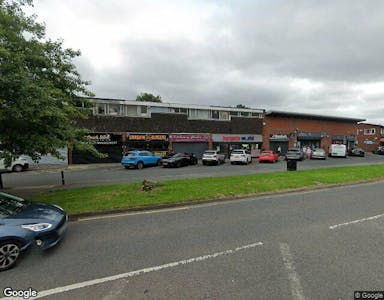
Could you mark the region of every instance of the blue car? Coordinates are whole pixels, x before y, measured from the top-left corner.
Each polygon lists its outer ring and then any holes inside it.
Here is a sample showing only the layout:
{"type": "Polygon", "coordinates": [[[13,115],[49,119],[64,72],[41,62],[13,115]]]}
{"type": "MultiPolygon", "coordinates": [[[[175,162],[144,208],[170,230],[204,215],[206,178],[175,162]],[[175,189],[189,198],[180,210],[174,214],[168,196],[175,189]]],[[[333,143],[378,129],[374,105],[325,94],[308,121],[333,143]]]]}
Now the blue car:
{"type": "Polygon", "coordinates": [[[62,208],[54,205],[32,202],[19,197],[0,192],[0,272],[11,268],[16,264],[21,252],[31,246],[35,246],[43,250],[47,249],[54,246],[59,242],[66,230],[68,217],[62,208]]]}
{"type": "Polygon", "coordinates": [[[128,155],[123,156],[121,163],[126,169],[130,168],[134,168],[141,169],[145,166],[160,166],[161,164],[162,159],[160,156],[156,155],[149,151],[141,150],[133,150],[135,151],[130,151],[126,154],[128,155]]]}

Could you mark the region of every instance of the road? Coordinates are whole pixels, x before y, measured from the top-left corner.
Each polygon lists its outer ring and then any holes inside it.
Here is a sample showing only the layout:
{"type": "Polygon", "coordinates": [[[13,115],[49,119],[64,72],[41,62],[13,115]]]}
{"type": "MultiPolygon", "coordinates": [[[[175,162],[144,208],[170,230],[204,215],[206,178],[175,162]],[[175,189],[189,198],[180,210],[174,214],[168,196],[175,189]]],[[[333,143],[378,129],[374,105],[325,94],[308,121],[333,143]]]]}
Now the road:
{"type": "Polygon", "coordinates": [[[33,288],[40,296],[47,295],[47,299],[296,299],[352,299],[355,290],[383,290],[384,270],[384,221],[383,182],[327,189],[206,204],[180,208],[83,219],[69,224],[67,235],[60,245],[51,251],[43,254],[33,250],[26,253],[16,268],[0,274],[0,288],[10,287],[15,290],[33,288]]]}
{"type": "MultiPolygon", "coordinates": [[[[113,164],[96,168],[88,168],[88,166],[78,166],[72,170],[64,169],[65,186],[62,186],[61,173],[61,169],[52,169],[36,171],[29,171],[21,173],[11,173],[3,174],[3,180],[5,191],[22,196],[27,196],[37,192],[63,188],[69,188],[96,185],[128,183],[142,181],[143,179],[162,180],[168,180],[182,178],[211,177],[272,172],[286,170],[286,161],[280,161],[275,164],[260,164],[255,160],[251,165],[232,165],[227,163],[217,166],[204,166],[200,163],[199,165],[180,168],[149,167],[142,170],[129,169],[129,170],[124,169],[120,164],[113,164]]],[[[375,155],[370,153],[365,157],[329,158],[325,161],[319,160],[305,160],[302,162],[298,162],[298,170],[305,170],[326,167],[350,165],[379,164],[384,164],[384,156],[375,155]]]]}

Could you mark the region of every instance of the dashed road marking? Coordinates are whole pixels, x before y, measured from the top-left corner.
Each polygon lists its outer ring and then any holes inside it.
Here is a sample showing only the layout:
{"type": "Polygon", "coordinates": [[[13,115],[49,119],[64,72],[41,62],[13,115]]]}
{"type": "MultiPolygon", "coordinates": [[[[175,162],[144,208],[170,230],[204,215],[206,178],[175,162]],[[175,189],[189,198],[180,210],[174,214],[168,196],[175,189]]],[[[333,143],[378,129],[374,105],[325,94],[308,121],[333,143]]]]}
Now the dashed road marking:
{"type": "Polygon", "coordinates": [[[377,215],[370,217],[363,218],[347,222],[330,226],[329,229],[332,230],[341,227],[346,226],[363,222],[368,221],[379,219],[379,218],[384,217],[384,214],[379,214],[381,215],[377,215]]]}
{"type": "MultiPolygon", "coordinates": [[[[29,299],[35,299],[66,292],[91,286],[126,278],[133,277],[141,275],[148,273],[176,267],[183,265],[204,261],[210,259],[216,258],[221,256],[235,254],[236,252],[257,247],[263,245],[262,241],[250,244],[241,246],[236,248],[201,256],[178,261],[165,264],[157,266],[151,267],[129,272],[106,277],[86,281],[64,286],[51,289],[43,291],[39,291],[37,296],[29,299]]],[[[4,300],[8,298],[1,298],[0,300],[4,300]]]]}

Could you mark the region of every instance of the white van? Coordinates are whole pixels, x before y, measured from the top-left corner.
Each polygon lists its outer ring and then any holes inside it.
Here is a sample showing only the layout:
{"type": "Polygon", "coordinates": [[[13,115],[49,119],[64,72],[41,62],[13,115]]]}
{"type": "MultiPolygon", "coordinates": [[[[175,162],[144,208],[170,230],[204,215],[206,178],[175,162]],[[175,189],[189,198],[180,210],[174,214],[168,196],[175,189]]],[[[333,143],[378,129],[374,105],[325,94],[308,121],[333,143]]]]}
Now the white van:
{"type": "Polygon", "coordinates": [[[27,159],[24,157],[22,156],[16,159],[17,160],[12,161],[11,166],[10,166],[6,168],[4,163],[4,159],[0,159],[0,171],[8,171],[19,172],[27,170],[29,168],[29,164],[27,159]]]}
{"type": "Polygon", "coordinates": [[[347,152],[346,145],[342,144],[331,144],[329,148],[329,156],[332,157],[342,157],[346,158],[347,156],[347,152]]]}

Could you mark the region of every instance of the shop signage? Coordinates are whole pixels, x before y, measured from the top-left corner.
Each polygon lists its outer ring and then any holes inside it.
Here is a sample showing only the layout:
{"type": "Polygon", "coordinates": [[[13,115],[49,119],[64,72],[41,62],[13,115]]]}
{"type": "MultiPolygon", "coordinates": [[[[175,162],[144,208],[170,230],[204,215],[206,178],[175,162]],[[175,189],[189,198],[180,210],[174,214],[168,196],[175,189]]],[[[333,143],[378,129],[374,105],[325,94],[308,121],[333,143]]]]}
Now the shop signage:
{"type": "Polygon", "coordinates": [[[288,141],[288,135],[284,134],[271,134],[270,136],[270,140],[273,141],[288,141]]]}
{"type": "Polygon", "coordinates": [[[168,140],[168,136],[165,134],[128,134],[128,139],[131,141],[166,141],[168,140]]]}
{"type": "Polygon", "coordinates": [[[261,135],[245,135],[227,134],[229,135],[221,134],[213,134],[212,137],[213,141],[216,142],[226,142],[230,143],[232,142],[247,143],[260,142],[263,140],[262,139],[261,135]]]}
{"type": "Polygon", "coordinates": [[[170,135],[170,140],[173,142],[208,142],[210,137],[209,135],[197,134],[174,134],[170,135]]]}
{"type": "Polygon", "coordinates": [[[89,134],[91,135],[87,135],[86,138],[95,144],[102,145],[113,145],[117,144],[117,141],[112,139],[110,134],[89,134]]]}
{"type": "Polygon", "coordinates": [[[300,139],[308,139],[306,140],[313,139],[321,139],[321,133],[317,132],[300,132],[297,134],[297,138],[300,139]]]}

